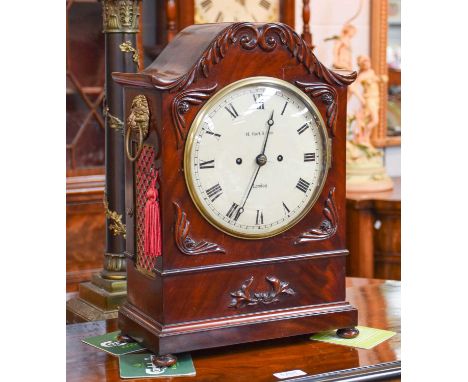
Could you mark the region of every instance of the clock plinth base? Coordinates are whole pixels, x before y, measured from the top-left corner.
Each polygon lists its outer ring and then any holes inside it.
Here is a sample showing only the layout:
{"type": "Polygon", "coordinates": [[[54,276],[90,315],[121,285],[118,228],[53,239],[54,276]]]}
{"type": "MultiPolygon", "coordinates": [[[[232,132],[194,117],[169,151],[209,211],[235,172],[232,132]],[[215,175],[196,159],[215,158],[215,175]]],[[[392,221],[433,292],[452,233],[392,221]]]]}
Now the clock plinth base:
{"type": "Polygon", "coordinates": [[[352,328],[346,328],[338,329],[336,332],[337,336],[341,338],[347,339],[351,339],[356,338],[359,334],[359,330],[356,328],[354,327],[350,327],[352,328]]]}
{"type": "Polygon", "coordinates": [[[351,328],[357,325],[357,310],[347,302],[343,302],[260,312],[253,314],[241,315],[166,325],[161,324],[142,312],[134,306],[127,302],[119,309],[119,327],[122,333],[131,337],[157,355],[162,355],[238,344],[307,334],[339,328],[351,328]]]}

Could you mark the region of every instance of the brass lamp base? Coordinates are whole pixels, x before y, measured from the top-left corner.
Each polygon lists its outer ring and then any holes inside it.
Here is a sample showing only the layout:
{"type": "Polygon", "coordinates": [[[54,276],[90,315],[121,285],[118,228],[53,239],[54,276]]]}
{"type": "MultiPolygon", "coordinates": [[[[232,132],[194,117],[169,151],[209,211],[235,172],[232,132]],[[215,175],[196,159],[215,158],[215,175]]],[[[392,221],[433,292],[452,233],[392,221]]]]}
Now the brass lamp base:
{"type": "Polygon", "coordinates": [[[93,274],[91,282],[87,282],[79,284],[79,297],[68,300],[67,305],[66,314],[67,324],[117,318],[119,305],[122,305],[126,298],[127,288],[127,284],[126,280],[112,280],[103,278],[101,274],[93,274]]]}

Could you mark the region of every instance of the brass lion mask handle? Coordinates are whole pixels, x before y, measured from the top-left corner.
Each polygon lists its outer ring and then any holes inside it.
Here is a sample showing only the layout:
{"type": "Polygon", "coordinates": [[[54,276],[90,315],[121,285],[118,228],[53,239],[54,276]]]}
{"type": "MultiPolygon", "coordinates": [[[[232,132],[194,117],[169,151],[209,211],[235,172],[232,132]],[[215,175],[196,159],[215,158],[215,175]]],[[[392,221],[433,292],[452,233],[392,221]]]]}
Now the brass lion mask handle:
{"type": "Polygon", "coordinates": [[[125,136],[125,146],[127,158],[133,163],[139,156],[143,148],[143,143],[149,132],[149,119],[150,121],[148,103],[146,97],[142,95],[137,95],[133,100],[131,105],[130,114],[127,120],[127,126],[125,136]],[[138,134],[138,145],[135,156],[132,156],[130,145],[132,132],[138,134]]]}

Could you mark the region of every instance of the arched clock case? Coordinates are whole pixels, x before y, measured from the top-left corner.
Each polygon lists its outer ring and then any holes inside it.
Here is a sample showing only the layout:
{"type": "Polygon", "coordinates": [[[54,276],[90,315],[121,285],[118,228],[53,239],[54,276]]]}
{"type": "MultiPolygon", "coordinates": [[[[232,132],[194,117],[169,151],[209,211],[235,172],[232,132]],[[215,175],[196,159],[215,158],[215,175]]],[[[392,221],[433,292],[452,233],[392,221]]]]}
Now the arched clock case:
{"type": "Polygon", "coordinates": [[[119,326],[123,332],[159,355],[338,329],[339,335],[351,337],[357,335],[357,311],[345,299],[345,265],[348,252],[345,247],[345,163],[347,86],[355,80],[355,73],[335,73],[324,67],[298,35],[285,24],[223,23],[190,26],[179,33],[150,66],[138,74],[113,73],[114,80],[124,86],[126,122],[126,237],[128,300],[119,310],[119,326]],[[152,187],[156,189],[159,252],[148,252],[148,236],[149,215],[148,204],[156,201],[152,187]]]}

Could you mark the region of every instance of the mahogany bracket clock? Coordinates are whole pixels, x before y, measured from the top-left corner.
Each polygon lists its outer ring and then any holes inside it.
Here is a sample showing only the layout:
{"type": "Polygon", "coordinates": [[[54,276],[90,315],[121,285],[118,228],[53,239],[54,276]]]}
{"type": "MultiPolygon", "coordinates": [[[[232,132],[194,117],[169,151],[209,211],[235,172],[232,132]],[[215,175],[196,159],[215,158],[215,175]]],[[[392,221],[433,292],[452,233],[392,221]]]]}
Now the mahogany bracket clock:
{"type": "Polygon", "coordinates": [[[357,310],[345,300],[345,182],[346,88],[355,78],[355,73],[330,71],[320,63],[303,40],[287,25],[276,23],[221,23],[190,26],[179,33],[152,64],[141,73],[114,73],[113,78],[125,88],[126,132],[126,196],[128,300],[119,311],[119,325],[124,335],[130,336],[161,357],[159,362],[168,364],[174,360],[168,354],[337,329],[341,337],[357,336],[357,310]]]}

